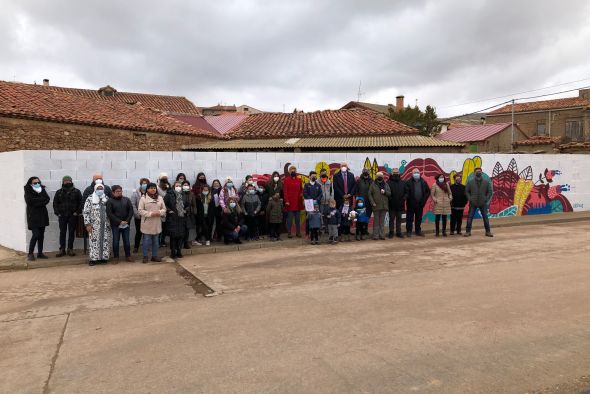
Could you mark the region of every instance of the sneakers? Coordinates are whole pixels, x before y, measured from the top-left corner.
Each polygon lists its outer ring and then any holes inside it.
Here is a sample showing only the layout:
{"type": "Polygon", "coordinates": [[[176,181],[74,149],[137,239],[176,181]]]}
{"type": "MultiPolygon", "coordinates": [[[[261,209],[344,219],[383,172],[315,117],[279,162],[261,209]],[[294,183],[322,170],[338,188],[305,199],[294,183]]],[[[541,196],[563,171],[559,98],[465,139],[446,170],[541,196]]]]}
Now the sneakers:
{"type": "Polygon", "coordinates": [[[206,241],[206,246],[210,246],[210,241],[206,241]]]}
{"type": "Polygon", "coordinates": [[[202,246],[202,242],[201,244],[200,242],[196,240],[192,242],[192,245],[195,246],[202,246]]]}
{"type": "Polygon", "coordinates": [[[485,236],[488,237],[493,237],[493,234],[490,232],[486,232],[485,236]]]}

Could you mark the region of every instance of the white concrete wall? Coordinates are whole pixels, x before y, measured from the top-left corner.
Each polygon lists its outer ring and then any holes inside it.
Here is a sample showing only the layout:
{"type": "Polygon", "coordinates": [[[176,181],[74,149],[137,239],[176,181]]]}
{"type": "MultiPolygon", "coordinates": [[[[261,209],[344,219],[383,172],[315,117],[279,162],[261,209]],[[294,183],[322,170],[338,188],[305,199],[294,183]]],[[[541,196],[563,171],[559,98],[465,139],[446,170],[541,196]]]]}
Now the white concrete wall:
{"type": "MultiPolygon", "coordinates": [[[[142,176],[155,180],[161,172],[167,172],[172,180],[180,172],[184,172],[192,183],[199,171],[205,172],[209,181],[232,176],[240,182],[246,174],[269,174],[276,170],[282,173],[285,165],[291,163],[297,166],[300,173],[307,174],[318,162],[337,163],[347,161],[351,170],[358,176],[367,156],[371,161],[375,158],[380,166],[397,167],[404,161],[408,163],[417,158],[433,158],[447,173],[452,170],[461,171],[465,159],[472,158],[474,154],[362,153],[296,153],[250,152],[246,153],[230,152],[159,152],[111,151],[107,152],[93,151],[21,151],[0,153],[0,163],[2,170],[0,174],[0,206],[7,208],[0,217],[0,245],[24,252],[30,235],[26,228],[22,186],[31,175],[38,176],[47,187],[51,197],[60,186],[63,175],[71,175],[76,187],[82,190],[90,184],[93,173],[99,170],[103,170],[105,182],[109,185],[118,184],[123,186],[125,195],[129,196],[142,176]]],[[[590,167],[590,155],[529,155],[481,154],[483,170],[490,175],[495,164],[499,161],[505,169],[514,156],[520,170],[531,164],[535,178],[547,168],[562,171],[556,179],[556,183],[569,185],[570,190],[565,194],[576,210],[590,210],[590,179],[587,172],[590,167]]],[[[51,224],[46,233],[46,251],[58,250],[58,225],[50,204],[49,207],[51,224]]],[[[75,247],[82,247],[78,239],[75,247]]]]}

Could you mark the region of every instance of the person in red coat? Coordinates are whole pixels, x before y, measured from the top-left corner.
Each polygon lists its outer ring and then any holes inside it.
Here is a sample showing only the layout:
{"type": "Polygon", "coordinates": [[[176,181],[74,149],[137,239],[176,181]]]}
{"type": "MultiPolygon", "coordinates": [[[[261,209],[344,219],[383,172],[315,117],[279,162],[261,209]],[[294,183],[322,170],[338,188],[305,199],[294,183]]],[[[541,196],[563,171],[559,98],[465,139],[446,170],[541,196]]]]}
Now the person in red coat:
{"type": "Polygon", "coordinates": [[[300,211],[304,209],[302,194],[303,188],[301,180],[297,175],[297,170],[295,166],[290,166],[288,175],[283,182],[283,193],[285,210],[287,213],[287,221],[286,226],[288,233],[288,237],[292,239],[292,234],[291,232],[293,219],[295,221],[296,231],[296,236],[301,238],[300,221],[300,211]]]}

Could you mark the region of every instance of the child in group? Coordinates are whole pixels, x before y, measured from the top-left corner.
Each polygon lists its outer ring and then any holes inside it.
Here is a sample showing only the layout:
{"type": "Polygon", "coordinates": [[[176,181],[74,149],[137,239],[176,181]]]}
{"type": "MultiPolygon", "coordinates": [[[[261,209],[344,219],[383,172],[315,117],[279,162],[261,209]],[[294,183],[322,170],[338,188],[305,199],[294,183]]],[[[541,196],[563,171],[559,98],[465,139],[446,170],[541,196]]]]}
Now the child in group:
{"type": "Polygon", "coordinates": [[[277,190],[273,195],[271,199],[268,203],[266,210],[266,214],[269,225],[270,240],[274,242],[276,241],[280,241],[280,231],[283,220],[283,202],[280,198],[280,194],[277,190]]]}
{"type": "Polygon", "coordinates": [[[248,184],[246,188],[245,193],[241,201],[242,209],[244,213],[245,217],[245,223],[248,229],[248,233],[247,238],[250,242],[258,239],[258,220],[257,216],[261,209],[261,202],[256,189],[253,184],[248,184]]]}
{"type": "Polygon", "coordinates": [[[327,216],[328,222],[328,228],[329,242],[332,244],[338,244],[338,229],[340,225],[341,221],[341,213],[336,207],[336,202],[333,198],[329,203],[330,210],[327,216]]]}
{"type": "Polygon", "coordinates": [[[344,198],[343,204],[340,210],[341,217],[340,230],[339,228],[340,238],[341,243],[344,239],[344,236],[346,236],[346,242],[351,242],[350,235],[350,230],[352,222],[350,220],[350,215],[349,215],[352,210],[351,201],[350,197],[346,197],[348,198],[344,198]]]}
{"type": "Polygon", "coordinates": [[[365,202],[363,197],[358,197],[356,201],[356,210],[355,208],[356,216],[356,224],[355,239],[358,241],[364,240],[363,235],[367,233],[368,229],[369,218],[366,211],[365,202]]]}
{"type": "Polygon", "coordinates": [[[319,245],[319,234],[321,226],[322,219],[319,207],[318,201],[314,201],[314,211],[307,212],[307,222],[309,227],[311,244],[314,245],[319,245]]]}

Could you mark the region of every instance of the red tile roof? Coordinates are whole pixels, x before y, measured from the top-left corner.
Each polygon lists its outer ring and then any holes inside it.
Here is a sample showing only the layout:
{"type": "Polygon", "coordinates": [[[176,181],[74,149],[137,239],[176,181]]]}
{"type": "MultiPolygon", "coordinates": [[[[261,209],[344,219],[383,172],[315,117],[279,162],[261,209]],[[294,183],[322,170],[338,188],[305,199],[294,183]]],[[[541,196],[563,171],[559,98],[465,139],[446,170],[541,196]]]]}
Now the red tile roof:
{"type": "Polygon", "coordinates": [[[207,122],[218,132],[221,134],[225,134],[244,121],[249,116],[244,114],[223,114],[219,115],[208,115],[204,117],[207,122]]]}
{"type": "MultiPolygon", "coordinates": [[[[590,100],[588,99],[577,97],[572,97],[570,98],[565,98],[550,100],[538,101],[523,103],[518,103],[514,105],[514,112],[543,111],[543,110],[558,109],[580,107],[590,107],[590,100]]],[[[510,114],[512,110],[512,105],[510,104],[490,112],[486,115],[510,114]]]]}
{"type": "Polygon", "coordinates": [[[198,129],[202,129],[220,135],[220,133],[208,122],[204,116],[182,115],[168,115],[175,119],[188,124],[198,129]]]}
{"type": "Polygon", "coordinates": [[[61,90],[49,89],[45,86],[0,81],[0,116],[64,123],[150,132],[211,137],[218,138],[218,134],[207,130],[199,129],[165,115],[158,111],[145,107],[140,104],[127,104],[114,100],[95,99],[71,94],[61,90]]]}
{"type": "Polygon", "coordinates": [[[555,137],[547,136],[533,136],[525,140],[522,140],[514,142],[514,145],[518,146],[527,145],[529,146],[536,145],[557,144],[561,142],[562,138],[561,136],[553,136],[555,137]]]}
{"type": "Polygon", "coordinates": [[[58,92],[67,93],[87,98],[121,102],[128,104],[140,103],[145,107],[147,107],[174,114],[183,114],[200,115],[198,108],[189,100],[185,97],[177,96],[159,95],[142,93],[124,92],[117,91],[111,96],[104,96],[98,92],[100,89],[94,90],[52,86],[43,86],[43,88],[58,92]]]}
{"type": "Polygon", "coordinates": [[[350,102],[344,105],[341,109],[349,109],[358,108],[371,110],[382,113],[388,116],[390,108],[395,109],[392,103],[386,105],[370,103],[354,101],[350,101],[350,102]]]}
{"type": "Polygon", "coordinates": [[[262,138],[297,137],[319,137],[395,135],[417,134],[418,130],[393,120],[382,114],[373,111],[360,109],[330,110],[302,113],[264,113],[251,115],[226,135],[233,138],[258,139],[262,138]]]}
{"type": "Polygon", "coordinates": [[[499,123],[497,124],[482,125],[472,126],[460,127],[449,130],[436,136],[437,138],[449,141],[460,142],[470,142],[483,141],[501,132],[507,128],[510,127],[511,123],[499,123]]]}

